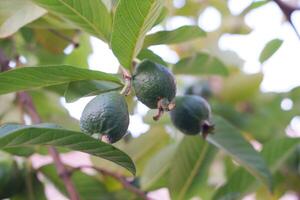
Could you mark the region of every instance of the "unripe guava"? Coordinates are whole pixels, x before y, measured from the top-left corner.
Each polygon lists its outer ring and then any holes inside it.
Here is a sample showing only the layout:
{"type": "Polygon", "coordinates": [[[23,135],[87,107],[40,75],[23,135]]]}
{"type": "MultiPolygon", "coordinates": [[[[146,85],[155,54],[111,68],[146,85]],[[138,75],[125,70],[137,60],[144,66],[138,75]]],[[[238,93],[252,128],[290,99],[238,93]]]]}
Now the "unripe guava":
{"type": "Polygon", "coordinates": [[[104,93],[97,96],[88,103],[84,109],[82,115],[80,119],[80,126],[82,131],[86,133],[91,135],[96,134],[102,135],[106,137],[110,143],[116,142],[122,138],[126,133],[128,128],[129,122],[129,117],[128,108],[124,96],[116,92],[107,92],[109,93],[104,93]]]}

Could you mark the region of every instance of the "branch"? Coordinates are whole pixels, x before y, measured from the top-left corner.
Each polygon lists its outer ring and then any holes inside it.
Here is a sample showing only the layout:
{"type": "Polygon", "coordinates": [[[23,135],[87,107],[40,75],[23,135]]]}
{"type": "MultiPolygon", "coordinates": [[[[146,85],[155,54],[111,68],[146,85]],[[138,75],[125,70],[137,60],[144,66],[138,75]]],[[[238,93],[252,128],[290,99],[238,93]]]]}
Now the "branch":
{"type": "Polygon", "coordinates": [[[287,20],[290,24],[294,30],[298,38],[300,39],[300,34],[295,26],[295,25],[292,20],[291,17],[293,12],[299,10],[300,10],[300,7],[296,6],[293,6],[284,2],[280,0],[273,0],[279,7],[285,16],[287,20]]]}
{"type": "Polygon", "coordinates": [[[10,69],[9,65],[9,61],[6,57],[2,49],[0,49],[0,72],[2,72],[6,71],[10,69]]]}
{"type": "MultiPolygon", "coordinates": [[[[50,154],[52,157],[56,167],[59,175],[62,179],[64,182],[70,198],[72,200],[79,200],[79,196],[71,180],[71,176],[70,172],[66,169],[59,155],[59,154],[55,148],[50,146],[48,149],[50,154]]],[[[36,124],[37,123],[41,123],[41,119],[37,112],[37,111],[34,105],[31,97],[25,92],[18,92],[17,94],[17,98],[21,107],[23,111],[26,111],[29,115],[31,117],[32,123],[36,124]]],[[[5,55],[1,48],[0,49],[0,72],[5,71],[11,69],[8,64],[9,64],[9,60],[5,55]]]]}
{"type": "Polygon", "coordinates": [[[151,198],[147,197],[147,195],[143,191],[138,188],[134,186],[129,182],[128,182],[124,176],[114,173],[105,169],[94,166],[89,166],[83,165],[73,169],[73,171],[75,170],[79,170],[85,168],[90,168],[95,170],[103,175],[109,176],[120,182],[123,186],[124,188],[140,197],[145,200],[152,200],[151,198]]]}
{"type": "MultiPolygon", "coordinates": [[[[48,149],[49,153],[53,159],[55,165],[59,176],[60,176],[64,183],[68,193],[71,200],[80,200],[79,196],[71,179],[71,175],[70,173],[65,167],[55,147],[50,146],[48,149]]],[[[17,97],[24,110],[28,113],[31,118],[33,124],[41,123],[41,119],[38,114],[34,105],[31,97],[25,92],[17,92],[17,97]]]]}

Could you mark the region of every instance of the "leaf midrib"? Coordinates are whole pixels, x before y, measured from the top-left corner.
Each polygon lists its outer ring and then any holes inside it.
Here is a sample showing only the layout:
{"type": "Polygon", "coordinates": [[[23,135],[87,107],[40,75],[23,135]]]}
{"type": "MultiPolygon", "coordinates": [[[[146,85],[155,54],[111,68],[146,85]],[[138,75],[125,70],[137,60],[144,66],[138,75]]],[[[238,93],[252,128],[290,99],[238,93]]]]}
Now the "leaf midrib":
{"type": "Polygon", "coordinates": [[[201,166],[202,161],[204,160],[205,156],[206,153],[208,148],[208,144],[206,143],[204,143],[204,145],[202,149],[201,154],[198,159],[195,166],[194,167],[187,180],[180,191],[178,196],[178,200],[179,200],[183,199],[186,192],[188,188],[191,184],[193,179],[201,166]]]}
{"type": "Polygon", "coordinates": [[[91,26],[89,27],[93,27],[91,28],[95,30],[94,31],[106,41],[107,41],[105,37],[105,35],[104,35],[100,32],[99,31],[96,26],[87,19],[82,15],[75,9],[66,3],[62,0],[58,0],[58,1],[69,9],[82,19],[89,25],[91,26]]]}
{"type": "Polygon", "coordinates": [[[143,28],[139,29],[138,33],[138,37],[137,38],[134,42],[134,50],[130,56],[130,60],[132,61],[135,56],[133,55],[136,53],[137,47],[138,42],[136,41],[139,41],[141,37],[141,31],[142,31],[145,24],[145,23],[149,17],[150,13],[152,13],[151,11],[155,5],[156,3],[156,1],[153,1],[151,5],[149,11],[148,9],[148,13],[147,13],[145,18],[144,19],[141,27],[143,28]]]}

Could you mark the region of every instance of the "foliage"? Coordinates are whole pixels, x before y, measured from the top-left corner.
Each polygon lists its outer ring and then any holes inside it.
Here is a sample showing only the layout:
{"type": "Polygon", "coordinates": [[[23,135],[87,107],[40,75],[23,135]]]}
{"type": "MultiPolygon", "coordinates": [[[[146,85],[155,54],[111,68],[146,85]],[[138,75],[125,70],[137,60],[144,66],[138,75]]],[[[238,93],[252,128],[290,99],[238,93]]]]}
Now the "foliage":
{"type": "MultiPolygon", "coordinates": [[[[63,195],[68,197],[70,192],[66,186],[64,174],[60,173],[57,162],[37,168],[33,168],[31,154],[45,154],[45,147],[56,146],[61,154],[76,151],[85,152],[91,159],[92,165],[75,168],[65,164],[65,169],[81,199],[147,199],[146,193],[165,187],[173,200],[182,200],[197,197],[204,199],[239,199],[252,192],[258,197],[278,198],[289,190],[299,194],[300,177],[299,170],[299,138],[290,138],[286,136],[286,129],[293,118],[300,114],[298,109],[282,110],[280,106],[283,99],[287,98],[293,101],[295,109],[300,106],[300,89],[296,88],[286,93],[264,93],[259,90],[264,75],[262,71],[255,74],[247,74],[242,71],[241,60],[236,53],[221,50],[217,44],[223,34],[248,34],[251,30],[244,21],[248,13],[270,2],[265,0],[255,1],[236,16],[231,13],[227,1],[211,0],[206,1],[186,0],[184,6],[179,8],[174,6],[173,1],[151,0],[1,0],[0,5],[0,140],[1,157],[10,154],[12,162],[18,161],[16,168],[21,171],[20,183],[23,188],[11,194],[7,192],[11,199],[46,199],[45,187],[50,183],[63,195]],[[185,94],[186,88],[205,82],[210,94],[207,100],[211,105],[215,131],[204,139],[200,135],[192,136],[183,135],[172,124],[169,116],[166,112],[157,122],[152,121],[153,109],[142,118],[144,123],[150,125],[150,130],[136,138],[129,134],[116,144],[109,144],[80,132],[78,121],[70,116],[60,102],[62,97],[68,102],[73,102],[85,97],[113,91],[124,93],[129,86],[128,79],[137,65],[145,58],[173,72],[177,85],[177,95],[185,94]],[[88,69],[88,58],[92,52],[90,36],[100,39],[106,43],[120,63],[119,74],[114,74],[88,69]],[[214,7],[222,15],[222,24],[217,30],[207,33],[197,25],[187,25],[172,29],[167,26],[168,21],[178,16],[187,17],[195,24],[199,16],[208,7],[214,7]],[[175,63],[169,63],[151,49],[155,45],[167,45],[180,59],[175,63]],[[87,173],[81,168],[92,168],[96,173],[87,173]],[[261,151],[256,150],[252,144],[258,144],[262,147],[261,151]],[[216,177],[218,181],[210,181],[216,177]]],[[[279,39],[273,39],[267,43],[260,55],[259,61],[263,64],[279,49],[283,42],[279,39]]],[[[130,113],[140,117],[135,93],[133,91],[126,99],[130,113]]],[[[6,170],[0,168],[0,173],[6,170]]]]}

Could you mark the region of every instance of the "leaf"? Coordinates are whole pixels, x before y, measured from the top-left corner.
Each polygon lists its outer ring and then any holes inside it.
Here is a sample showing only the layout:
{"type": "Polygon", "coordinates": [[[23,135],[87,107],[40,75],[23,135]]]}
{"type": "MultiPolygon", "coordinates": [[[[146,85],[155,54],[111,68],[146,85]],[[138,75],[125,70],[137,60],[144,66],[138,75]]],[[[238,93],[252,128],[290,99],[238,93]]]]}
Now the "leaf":
{"type": "MultiPolygon", "coordinates": [[[[101,200],[112,199],[111,195],[107,190],[104,184],[96,177],[91,176],[84,173],[80,171],[75,171],[72,175],[72,180],[77,191],[79,193],[80,199],[85,199],[94,200],[101,200]]],[[[39,170],[43,175],[55,185],[55,187],[65,195],[67,195],[67,193],[63,182],[59,176],[58,175],[56,169],[54,165],[46,165],[42,167],[39,170]]]]}
{"type": "MultiPolygon", "coordinates": [[[[239,167],[233,174],[225,184],[217,190],[217,193],[215,194],[213,199],[232,199],[233,197],[237,198],[243,196],[245,193],[250,192],[259,186],[256,182],[255,178],[245,170],[239,167]]],[[[276,139],[270,141],[265,144],[263,149],[261,153],[270,169],[272,173],[276,172],[284,161],[293,153],[295,149],[300,143],[300,139],[284,138],[276,139]]]]}
{"type": "Polygon", "coordinates": [[[61,103],[61,95],[45,90],[36,90],[29,93],[32,98],[34,104],[37,111],[37,112],[42,120],[60,125],[68,129],[77,130],[79,130],[79,121],[71,117],[68,111],[61,103]]]}
{"type": "Polygon", "coordinates": [[[0,38],[2,38],[7,37],[16,32],[22,27],[40,17],[46,13],[46,10],[43,9],[33,4],[31,1],[27,0],[1,0],[0,3],[0,38]]]}
{"type": "Polygon", "coordinates": [[[246,100],[253,98],[253,96],[259,92],[261,82],[262,82],[263,78],[263,74],[261,73],[252,74],[234,73],[229,76],[224,80],[220,94],[221,98],[226,101],[234,102],[246,100]]]}
{"type": "Polygon", "coordinates": [[[73,102],[79,99],[80,98],[90,96],[97,95],[101,93],[108,92],[114,90],[118,90],[122,88],[119,84],[111,82],[103,81],[74,81],[76,82],[71,82],[69,83],[64,95],[67,103],[73,102]]]}
{"type": "Polygon", "coordinates": [[[137,57],[141,60],[148,59],[152,61],[160,64],[166,66],[168,66],[168,64],[159,56],[149,49],[142,49],[138,55],[137,57]]]}
{"type": "MultiPolygon", "coordinates": [[[[63,50],[68,46],[70,42],[65,40],[65,38],[62,38],[55,33],[47,29],[34,29],[34,37],[37,43],[39,44],[45,49],[50,52],[54,54],[63,54],[63,50]]],[[[60,30],[59,29],[58,34],[64,35],[66,37],[72,38],[76,33],[75,30],[71,30],[65,29],[67,30],[60,30]]]]}
{"type": "Polygon", "coordinates": [[[238,130],[221,117],[216,116],[214,119],[214,124],[216,125],[216,129],[213,134],[210,134],[207,139],[210,143],[214,145],[218,148],[223,150],[237,162],[241,165],[249,172],[267,186],[271,191],[272,185],[272,180],[271,175],[267,166],[264,159],[260,155],[259,153],[255,151],[251,145],[246,141],[238,130]]]}
{"type": "Polygon", "coordinates": [[[46,9],[50,12],[56,14],[69,21],[74,25],[79,28],[105,41],[109,41],[110,39],[111,26],[112,22],[111,16],[105,5],[101,1],[89,0],[34,0],[35,3],[46,9]]]}
{"type": "Polygon", "coordinates": [[[171,164],[172,168],[170,170],[169,185],[169,189],[173,200],[174,199],[189,199],[193,197],[198,191],[201,187],[201,184],[205,184],[208,174],[209,167],[213,159],[215,153],[215,149],[205,141],[198,136],[185,136],[178,147],[176,151],[175,155],[171,164]]]}
{"type": "Polygon", "coordinates": [[[218,59],[206,53],[198,53],[191,57],[184,58],[177,62],[173,67],[173,72],[176,74],[201,75],[214,74],[218,75],[227,76],[228,75],[228,71],[226,66],[218,59]]]}
{"type": "Polygon", "coordinates": [[[170,31],[159,31],[155,33],[146,36],[144,43],[144,48],[145,48],[152,45],[167,44],[172,44],[179,43],[206,36],[206,32],[199,27],[197,26],[192,26],[186,25],[170,31]]]}
{"type": "Polygon", "coordinates": [[[76,151],[80,151],[109,160],[113,162],[122,166],[127,169],[132,173],[135,174],[135,168],[134,164],[128,155],[127,155],[113,146],[100,141],[93,138],[83,133],[64,129],[60,128],[52,128],[57,127],[56,125],[40,124],[41,125],[26,126],[19,128],[13,128],[10,132],[6,126],[0,127],[0,132],[2,133],[0,136],[0,147],[1,149],[5,148],[25,146],[44,145],[50,145],[60,147],[64,147],[76,151]]]}
{"type": "Polygon", "coordinates": [[[0,74],[0,94],[2,94],[24,90],[28,90],[43,87],[62,84],[67,83],[74,81],[87,80],[97,80],[110,81],[122,85],[119,78],[115,75],[102,72],[79,68],[66,65],[54,65],[56,66],[32,67],[27,67],[19,68],[7,71],[0,74]]]}
{"type": "Polygon", "coordinates": [[[168,181],[165,176],[169,171],[171,167],[171,163],[172,159],[175,154],[177,145],[172,144],[167,146],[149,160],[141,176],[141,188],[144,190],[153,190],[164,186],[167,185],[168,181]]]}
{"type": "Polygon", "coordinates": [[[283,40],[279,39],[274,39],[270,41],[269,41],[264,48],[261,53],[259,59],[260,62],[263,63],[271,57],[281,46],[283,42],[283,40]]]}
{"type": "Polygon", "coordinates": [[[79,41],[79,47],[75,48],[70,55],[68,55],[64,61],[64,64],[76,66],[79,66],[83,68],[87,68],[89,67],[88,62],[88,58],[89,56],[92,52],[92,48],[90,40],[90,37],[86,34],[82,34],[79,41]]]}
{"type": "Polygon", "coordinates": [[[160,14],[163,7],[163,0],[129,0],[131,1],[124,0],[120,0],[117,7],[114,19],[113,25],[111,42],[112,50],[122,66],[129,69],[133,60],[138,54],[142,47],[146,33],[150,30],[156,21],[160,14]]]}

